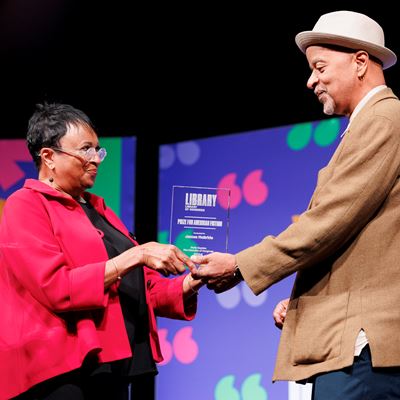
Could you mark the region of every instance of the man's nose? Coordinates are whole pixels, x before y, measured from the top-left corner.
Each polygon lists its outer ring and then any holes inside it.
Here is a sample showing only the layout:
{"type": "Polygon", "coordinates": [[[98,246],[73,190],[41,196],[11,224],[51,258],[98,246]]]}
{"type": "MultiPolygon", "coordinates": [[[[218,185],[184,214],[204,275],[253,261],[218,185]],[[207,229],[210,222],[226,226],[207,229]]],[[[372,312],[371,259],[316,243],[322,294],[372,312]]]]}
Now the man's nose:
{"type": "Polygon", "coordinates": [[[313,71],[310,76],[307,82],[307,88],[312,89],[314,89],[316,84],[318,80],[314,71],[313,71]]]}

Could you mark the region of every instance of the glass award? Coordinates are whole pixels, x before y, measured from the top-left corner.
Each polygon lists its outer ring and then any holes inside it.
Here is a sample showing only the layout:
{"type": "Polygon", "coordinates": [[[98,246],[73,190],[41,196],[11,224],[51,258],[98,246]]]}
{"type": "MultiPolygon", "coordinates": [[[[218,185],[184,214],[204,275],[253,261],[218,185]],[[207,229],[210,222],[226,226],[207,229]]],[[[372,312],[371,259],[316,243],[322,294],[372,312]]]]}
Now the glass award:
{"type": "Polygon", "coordinates": [[[214,252],[227,252],[228,248],[229,216],[230,194],[230,189],[186,186],[173,186],[172,191],[171,217],[170,224],[170,243],[174,244],[188,256],[197,255],[204,255],[214,252]]]}

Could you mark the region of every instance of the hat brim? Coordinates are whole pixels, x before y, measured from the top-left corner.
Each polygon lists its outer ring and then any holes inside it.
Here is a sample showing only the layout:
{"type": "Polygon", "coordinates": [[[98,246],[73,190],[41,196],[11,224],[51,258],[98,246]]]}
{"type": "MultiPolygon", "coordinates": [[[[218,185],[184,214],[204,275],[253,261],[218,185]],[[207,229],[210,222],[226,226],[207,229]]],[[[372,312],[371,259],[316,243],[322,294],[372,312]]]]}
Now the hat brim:
{"type": "Polygon", "coordinates": [[[300,50],[305,54],[307,47],[314,45],[322,45],[327,44],[339,46],[356,50],[364,50],[381,61],[383,65],[383,69],[389,68],[395,64],[397,60],[397,57],[395,53],[386,47],[380,46],[354,38],[331,34],[311,31],[306,31],[296,34],[295,41],[300,50]]]}

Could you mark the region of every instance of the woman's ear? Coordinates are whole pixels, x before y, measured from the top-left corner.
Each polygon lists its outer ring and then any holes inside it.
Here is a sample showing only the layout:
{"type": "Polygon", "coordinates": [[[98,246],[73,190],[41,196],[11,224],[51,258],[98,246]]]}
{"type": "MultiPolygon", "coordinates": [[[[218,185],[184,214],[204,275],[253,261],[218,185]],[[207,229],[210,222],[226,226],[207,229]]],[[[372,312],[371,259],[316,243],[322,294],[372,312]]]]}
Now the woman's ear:
{"type": "Polygon", "coordinates": [[[40,156],[42,160],[42,164],[47,166],[50,170],[54,169],[54,150],[50,148],[42,148],[40,151],[40,156]]]}

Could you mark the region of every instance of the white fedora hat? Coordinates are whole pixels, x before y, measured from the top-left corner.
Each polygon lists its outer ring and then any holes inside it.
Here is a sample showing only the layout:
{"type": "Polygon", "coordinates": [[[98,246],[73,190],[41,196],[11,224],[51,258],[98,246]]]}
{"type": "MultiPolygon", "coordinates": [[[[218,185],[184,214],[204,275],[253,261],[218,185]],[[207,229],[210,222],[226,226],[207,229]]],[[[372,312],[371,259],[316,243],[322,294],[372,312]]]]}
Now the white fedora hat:
{"type": "Polygon", "coordinates": [[[295,40],[297,45],[304,54],[308,46],[315,45],[335,45],[356,50],[364,50],[381,61],[384,69],[388,68],[396,63],[397,59],[396,54],[392,51],[385,47],[383,30],[379,24],[367,16],[363,14],[350,11],[338,11],[325,14],[321,16],[315,25],[312,31],[305,31],[297,34],[295,40]]]}

